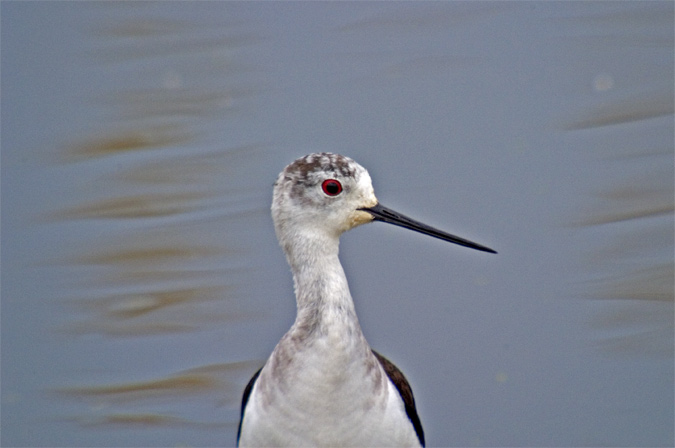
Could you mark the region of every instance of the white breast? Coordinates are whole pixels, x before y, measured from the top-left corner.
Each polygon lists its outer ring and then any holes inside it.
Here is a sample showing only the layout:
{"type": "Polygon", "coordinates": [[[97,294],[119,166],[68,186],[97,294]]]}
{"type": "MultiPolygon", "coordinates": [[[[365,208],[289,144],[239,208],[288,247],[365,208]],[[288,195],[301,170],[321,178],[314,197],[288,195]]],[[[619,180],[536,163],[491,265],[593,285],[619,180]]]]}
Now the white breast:
{"type": "MultiPolygon", "coordinates": [[[[288,386],[284,392],[276,387],[268,389],[266,385],[258,382],[254,387],[244,414],[239,445],[243,447],[254,446],[322,446],[329,447],[342,446],[346,447],[383,446],[421,446],[397,390],[382,371],[384,386],[378,395],[370,395],[362,390],[363,376],[357,381],[346,381],[336,390],[333,384],[313,384],[307,379],[301,383],[288,386]]],[[[332,378],[339,383],[345,378],[332,378]]],[[[322,378],[330,383],[331,378],[322,378]]]]}

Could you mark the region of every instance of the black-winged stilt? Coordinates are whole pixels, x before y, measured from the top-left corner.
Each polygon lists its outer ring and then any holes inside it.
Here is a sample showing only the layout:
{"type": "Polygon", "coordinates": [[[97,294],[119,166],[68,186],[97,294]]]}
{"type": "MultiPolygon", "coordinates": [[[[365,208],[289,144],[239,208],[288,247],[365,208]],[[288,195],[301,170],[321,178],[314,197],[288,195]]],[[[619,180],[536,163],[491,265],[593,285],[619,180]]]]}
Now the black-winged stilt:
{"type": "Polygon", "coordinates": [[[410,386],[401,371],[392,363],[371,349],[360,328],[345,274],[338,258],[339,236],[353,227],[373,221],[383,221],[477,250],[495,253],[492,249],[435,229],[382,206],[375,197],[369,174],[364,168],[348,157],[327,153],[309,155],[292,162],[280,174],[274,188],[272,212],[277,238],[285,253],[293,274],[297,304],[297,317],[289,331],[283,336],[266,363],[253,377],[244,391],[238,437],[238,446],[424,446],[425,440],[410,386]]]}

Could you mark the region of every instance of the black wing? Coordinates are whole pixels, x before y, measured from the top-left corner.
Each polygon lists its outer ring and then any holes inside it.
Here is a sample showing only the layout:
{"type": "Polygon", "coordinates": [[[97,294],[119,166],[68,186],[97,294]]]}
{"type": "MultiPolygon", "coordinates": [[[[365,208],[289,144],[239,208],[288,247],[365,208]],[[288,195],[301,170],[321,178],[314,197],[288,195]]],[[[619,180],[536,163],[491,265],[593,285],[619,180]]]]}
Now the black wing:
{"type": "Polygon", "coordinates": [[[241,410],[240,421],[238,426],[237,439],[237,446],[239,446],[239,441],[241,433],[242,426],[244,415],[245,409],[251,393],[255,383],[262,369],[261,367],[252,377],[247,385],[244,390],[242,398],[241,410]]]}
{"type": "Polygon", "coordinates": [[[411,422],[422,447],[426,446],[422,425],[416,410],[412,389],[402,372],[392,363],[387,359],[372,349],[373,353],[398,391],[404,403],[406,413],[411,422]]]}

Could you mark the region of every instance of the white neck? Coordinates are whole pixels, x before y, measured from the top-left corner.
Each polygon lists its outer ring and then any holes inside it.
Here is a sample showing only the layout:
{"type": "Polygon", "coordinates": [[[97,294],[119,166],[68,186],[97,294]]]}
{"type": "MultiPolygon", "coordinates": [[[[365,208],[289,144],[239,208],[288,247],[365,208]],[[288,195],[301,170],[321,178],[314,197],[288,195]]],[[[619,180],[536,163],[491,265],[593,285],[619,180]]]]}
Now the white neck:
{"type": "Polygon", "coordinates": [[[304,239],[302,244],[292,248],[286,255],[293,272],[298,315],[294,327],[300,325],[313,327],[317,325],[347,324],[351,327],[358,327],[358,322],[346,277],[338,256],[339,248],[339,243],[337,239],[325,238],[304,239]],[[336,322],[332,322],[336,318],[341,318],[336,322]]]}
{"type": "Polygon", "coordinates": [[[291,241],[280,239],[293,273],[297,305],[297,314],[295,322],[279,343],[270,360],[271,365],[283,365],[284,369],[273,369],[275,380],[283,383],[284,377],[303,378],[307,381],[320,383],[324,377],[340,376],[341,372],[362,370],[365,360],[372,359],[369,346],[362,333],[344,272],[338,257],[339,247],[338,239],[324,233],[306,232],[305,236],[295,234],[291,241]],[[312,363],[313,369],[305,369],[307,361],[312,363]]]}
{"type": "MultiPolygon", "coordinates": [[[[338,256],[339,250],[339,240],[324,234],[312,233],[301,239],[296,237],[294,241],[301,240],[300,244],[285,247],[288,261],[292,268],[297,306],[297,317],[287,336],[298,342],[303,341],[305,348],[318,338],[329,338],[325,341],[332,345],[332,355],[348,355],[344,351],[352,351],[355,347],[344,346],[346,341],[367,347],[359,325],[346,277],[338,256]]],[[[297,347],[300,351],[304,347],[297,347]]]]}

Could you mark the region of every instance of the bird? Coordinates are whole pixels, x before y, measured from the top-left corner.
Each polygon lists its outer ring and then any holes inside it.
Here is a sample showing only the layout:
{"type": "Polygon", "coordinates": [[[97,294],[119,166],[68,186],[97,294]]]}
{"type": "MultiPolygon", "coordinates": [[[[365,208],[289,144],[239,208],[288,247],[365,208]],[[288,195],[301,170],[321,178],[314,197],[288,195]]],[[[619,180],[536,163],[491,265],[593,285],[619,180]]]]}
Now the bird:
{"type": "Polygon", "coordinates": [[[381,205],[375,195],[368,171],[349,157],[325,152],[306,155],[286,166],[275,181],[271,211],[276,235],[292,271],[297,307],[296,321],[278,343],[263,367],[254,374],[243,393],[237,439],[238,447],[269,446],[353,446],[425,446],[424,432],[417,412],[411,387],[402,372],[391,362],[370,347],[361,330],[345,274],[339,259],[339,237],[347,230],[374,221],[384,222],[419,232],[449,242],[488,253],[497,253],[493,249],[447,233],[422,223],[381,205]]]}

